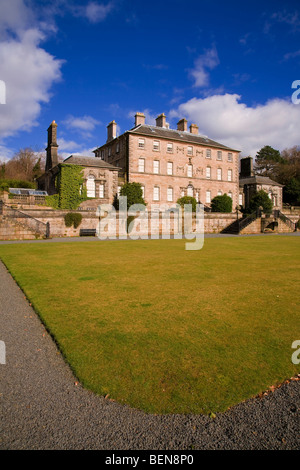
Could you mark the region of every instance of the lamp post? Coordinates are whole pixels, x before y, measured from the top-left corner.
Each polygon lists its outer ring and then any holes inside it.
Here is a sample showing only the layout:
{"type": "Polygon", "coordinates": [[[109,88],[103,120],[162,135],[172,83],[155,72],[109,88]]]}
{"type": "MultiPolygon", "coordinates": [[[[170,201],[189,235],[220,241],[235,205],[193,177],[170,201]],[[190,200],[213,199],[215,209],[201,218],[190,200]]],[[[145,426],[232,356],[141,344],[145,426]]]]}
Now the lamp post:
{"type": "Polygon", "coordinates": [[[238,215],[240,208],[240,207],[238,204],[235,209],[236,209],[237,221],[238,219],[238,215]]]}

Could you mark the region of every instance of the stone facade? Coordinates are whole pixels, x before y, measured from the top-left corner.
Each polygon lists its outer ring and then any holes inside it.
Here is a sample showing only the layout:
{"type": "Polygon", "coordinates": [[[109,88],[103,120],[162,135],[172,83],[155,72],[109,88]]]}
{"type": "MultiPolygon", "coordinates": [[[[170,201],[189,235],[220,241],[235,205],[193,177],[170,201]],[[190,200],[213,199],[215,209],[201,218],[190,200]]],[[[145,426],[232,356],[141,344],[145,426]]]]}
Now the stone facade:
{"type": "Polygon", "coordinates": [[[252,157],[249,157],[241,159],[241,169],[239,182],[240,186],[240,194],[242,194],[243,200],[243,204],[242,204],[245,208],[249,208],[249,203],[251,199],[255,194],[257,192],[261,190],[265,191],[269,196],[273,203],[273,208],[281,210],[283,205],[282,194],[282,190],[283,186],[267,177],[262,176],[254,174],[253,165],[253,161],[252,157]]]}
{"type": "Polygon", "coordinates": [[[144,197],[147,204],[175,204],[179,198],[186,195],[195,197],[198,201],[209,207],[211,201],[214,197],[225,193],[231,196],[233,201],[233,209],[239,203],[239,151],[225,146],[198,134],[198,127],[193,123],[187,131],[187,122],[184,118],[177,123],[177,130],[171,130],[166,122],[166,116],[162,113],[156,120],[156,126],[145,125],[145,116],[141,113],[137,113],[135,117],[135,127],[118,137],[115,134],[115,120],[108,125],[108,136],[106,144],[98,148],[94,152],[96,157],[120,168],[119,179],[119,187],[126,181],[139,183],[143,186],[144,197]]]}
{"type": "Polygon", "coordinates": [[[104,204],[112,203],[115,195],[118,190],[118,178],[119,168],[101,160],[93,157],[72,155],[66,159],[62,163],[58,163],[57,151],[58,147],[57,140],[57,125],[54,120],[48,128],[48,142],[45,172],[42,176],[37,179],[39,189],[47,191],[49,195],[55,194],[57,191],[55,181],[61,170],[61,165],[76,165],[82,167],[84,184],[87,188],[88,196],[95,199],[95,203],[90,203],[90,207],[95,207],[96,202],[104,204]]]}

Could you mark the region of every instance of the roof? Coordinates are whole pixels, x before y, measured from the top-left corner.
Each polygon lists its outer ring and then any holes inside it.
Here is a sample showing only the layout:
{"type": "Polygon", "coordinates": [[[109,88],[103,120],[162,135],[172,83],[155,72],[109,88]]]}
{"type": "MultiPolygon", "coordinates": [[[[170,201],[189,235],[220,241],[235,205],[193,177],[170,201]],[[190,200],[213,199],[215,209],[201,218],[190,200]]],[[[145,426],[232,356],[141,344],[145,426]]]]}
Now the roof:
{"type": "Polygon", "coordinates": [[[283,185],[282,185],[277,182],[276,182],[268,177],[266,177],[258,175],[255,175],[250,177],[240,178],[239,181],[240,185],[251,184],[263,184],[283,187],[283,185]]]}
{"type": "Polygon", "coordinates": [[[112,170],[120,170],[120,168],[112,165],[104,161],[98,157],[81,156],[77,155],[72,155],[66,159],[61,163],[66,164],[72,164],[82,166],[89,166],[101,168],[106,168],[112,170]]]}
{"type": "Polygon", "coordinates": [[[239,150],[233,149],[210,139],[206,136],[198,134],[193,134],[187,131],[182,131],[171,129],[155,126],[146,125],[142,124],[128,131],[130,133],[160,138],[164,138],[172,140],[177,140],[180,142],[187,142],[192,144],[197,144],[214,147],[226,150],[230,150],[239,152],[239,150]]]}

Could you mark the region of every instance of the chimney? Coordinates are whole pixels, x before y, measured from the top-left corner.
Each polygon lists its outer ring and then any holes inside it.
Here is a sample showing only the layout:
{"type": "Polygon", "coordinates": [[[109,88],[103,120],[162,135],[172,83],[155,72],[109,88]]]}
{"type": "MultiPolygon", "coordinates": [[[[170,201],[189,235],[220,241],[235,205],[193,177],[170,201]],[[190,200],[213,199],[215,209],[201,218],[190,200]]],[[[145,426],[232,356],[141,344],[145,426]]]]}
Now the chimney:
{"type": "Polygon", "coordinates": [[[249,156],[250,157],[242,158],[240,161],[241,167],[240,176],[241,178],[245,178],[249,177],[254,176],[253,165],[253,158],[249,156]]]}
{"type": "Polygon", "coordinates": [[[165,128],[167,127],[166,122],[166,117],[164,113],[160,114],[156,119],[156,126],[159,127],[165,128]]]}
{"type": "Polygon", "coordinates": [[[187,120],[185,119],[181,119],[177,124],[177,130],[182,131],[187,131],[187,120]]]}
{"type": "Polygon", "coordinates": [[[117,125],[115,121],[114,120],[110,122],[107,127],[107,142],[108,142],[116,138],[117,125]]]}
{"type": "Polygon", "coordinates": [[[190,127],[190,133],[192,134],[196,134],[197,136],[199,128],[198,127],[196,124],[191,124],[190,127]]]}
{"type": "Polygon", "coordinates": [[[145,115],[143,113],[137,112],[135,115],[135,127],[137,127],[139,125],[144,125],[145,123],[145,115]]]}
{"type": "Polygon", "coordinates": [[[58,147],[57,140],[57,125],[54,120],[52,122],[48,129],[48,145],[46,149],[46,162],[45,171],[49,170],[58,164],[58,155],[57,151],[58,147]]]}

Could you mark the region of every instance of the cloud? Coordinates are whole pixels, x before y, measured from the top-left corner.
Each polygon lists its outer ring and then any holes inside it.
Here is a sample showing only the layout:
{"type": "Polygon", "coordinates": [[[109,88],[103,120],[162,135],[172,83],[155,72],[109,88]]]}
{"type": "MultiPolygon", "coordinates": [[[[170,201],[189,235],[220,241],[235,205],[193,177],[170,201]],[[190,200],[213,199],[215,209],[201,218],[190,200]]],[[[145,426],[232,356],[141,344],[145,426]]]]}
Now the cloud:
{"type": "Polygon", "coordinates": [[[0,32],[1,36],[0,49],[0,79],[5,83],[6,93],[5,100],[6,104],[0,105],[0,143],[7,137],[14,135],[19,131],[30,131],[37,123],[37,119],[41,111],[42,104],[49,102],[51,95],[51,88],[54,83],[61,79],[61,69],[63,61],[56,58],[41,47],[41,43],[45,39],[45,35],[39,23],[35,21],[35,16],[22,0],[12,0],[8,2],[0,0],[1,15],[0,20],[0,32]]]}
{"type": "Polygon", "coordinates": [[[225,94],[212,96],[202,99],[194,98],[181,105],[177,109],[171,110],[170,117],[184,117],[199,125],[199,132],[230,147],[241,150],[241,155],[250,155],[254,157],[259,149],[266,145],[270,145],[276,149],[280,150],[300,144],[299,132],[300,112],[300,105],[294,105],[290,100],[273,99],[265,103],[251,107],[240,101],[242,96],[235,94],[225,94]]]}
{"type": "Polygon", "coordinates": [[[289,60],[300,56],[300,50],[297,50],[297,51],[286,53],[283,58],[285,60],[289,60]]]}
{"type": "Polygon", "coordinates": [[[59,147],[58,148],[58,152],[60,156],[64,159],[70,156],[71,155],[94,156],[93,150],[95,150],[95,145],[91,148],[87,148],[84,144],[76,142],[77,141],[71,140],[67,140],[62,137],[58,137],[57,142],[59,147]]]}
{"type": "Polygon", "coordinates": [[[209,82],[209,71],[215,68],[219,64],[219,60],[217,51],[214,45],[211,49],[206,50],[204,54],[201,55],[195,60],[193,69],[189,70],[189,75],[194,81],[194,87],[204,87],[208,86],[209,82]]]}
{"type": "Polygon", "coordinates": [[[104,21],[111,12],[115,7],[114,1],[111,1],[106,4],[93,1],[90,1],[87,5],[73,6],[72,9],[74,16],[78,16],[83,17],[87,19],[92,23],[96,23],[104,21]]]}
{"type": "Polygon", "coordinates": [[[101,122],[97,120],[92,117],[87,115],[80,117],[74,117],[73,115],[69,115],[63,123],[68,129],[80,132],[83,137],[88,138],[92,137],[92,130],[93,132],[96,126],[101,124],[101,122]]]}
{"type": "Polygon", "coordinates": [[[61,78],[61,71],[62,61],[55,58],[44,50],[39,45],[43,38],[43,34],[37,29],[30,29],[23,33],[20,39],[8,39],[0,43],[0,58],[1,70],[0,68],[1,79],[6,83],[6,105],[1,105],[0,124],[0,139],[12,135],[19,130],[29,130],[36,124],[36,119],[39,115],[41,110],[41,104],[49,101],[50,97],[50,90],[53,83],[61,78]]]}

